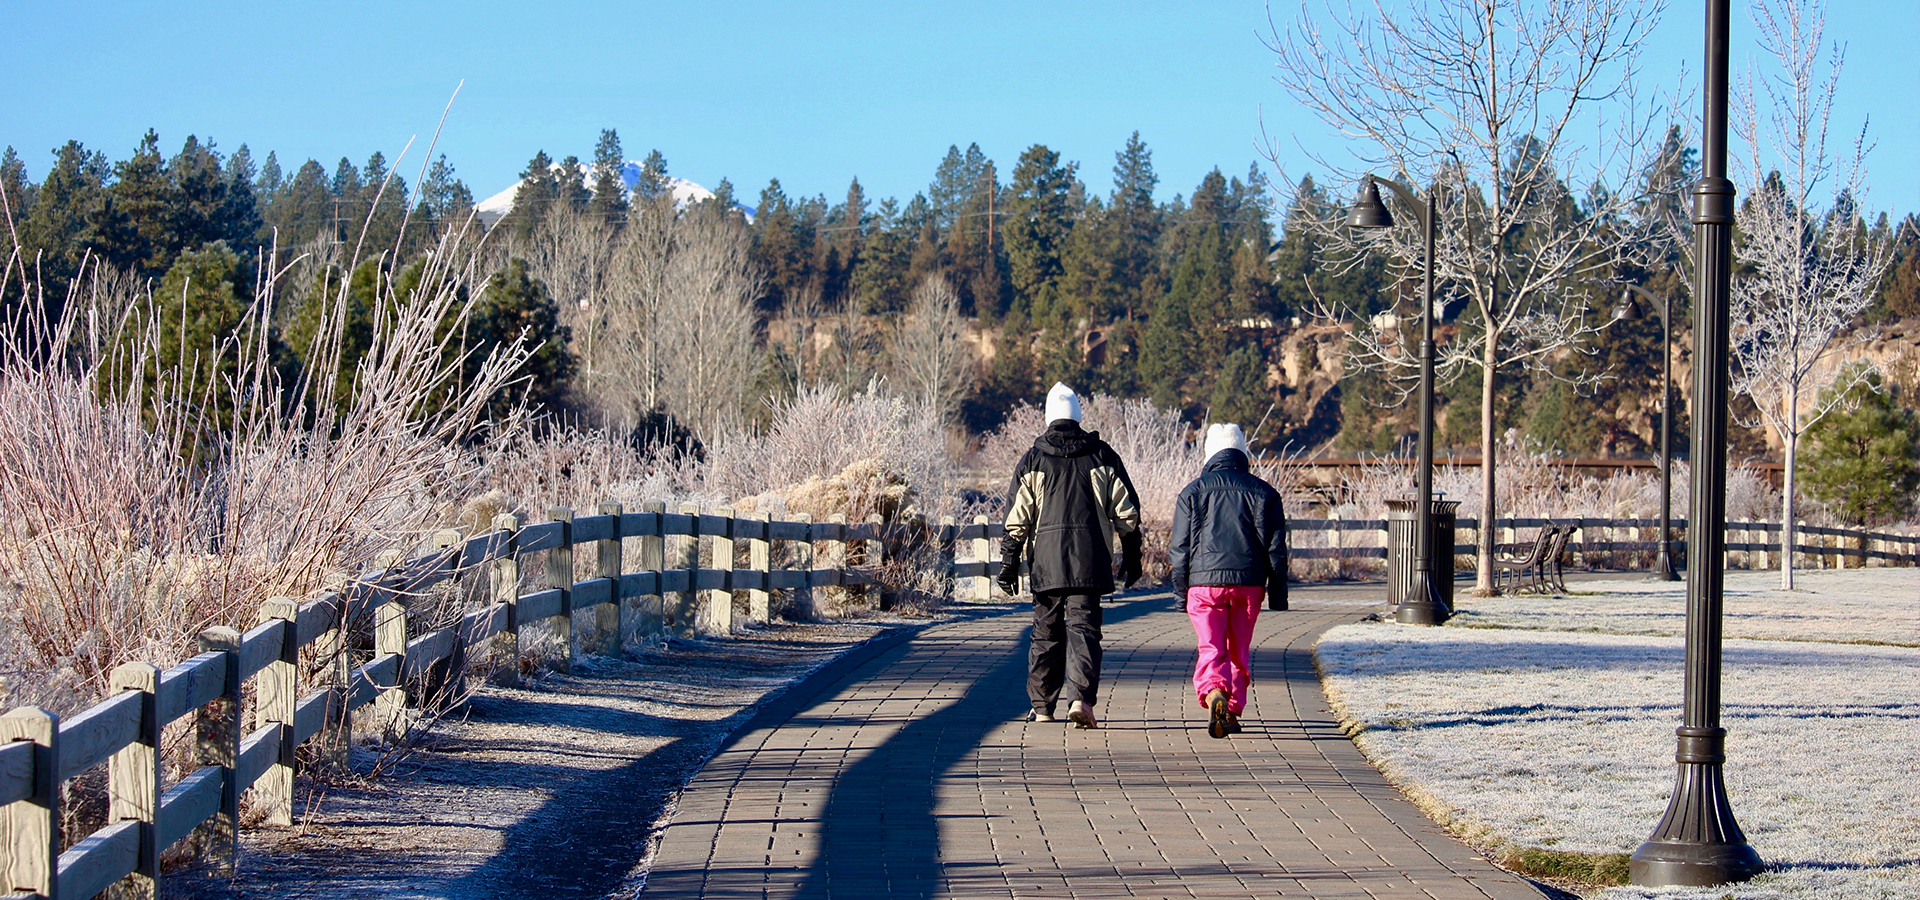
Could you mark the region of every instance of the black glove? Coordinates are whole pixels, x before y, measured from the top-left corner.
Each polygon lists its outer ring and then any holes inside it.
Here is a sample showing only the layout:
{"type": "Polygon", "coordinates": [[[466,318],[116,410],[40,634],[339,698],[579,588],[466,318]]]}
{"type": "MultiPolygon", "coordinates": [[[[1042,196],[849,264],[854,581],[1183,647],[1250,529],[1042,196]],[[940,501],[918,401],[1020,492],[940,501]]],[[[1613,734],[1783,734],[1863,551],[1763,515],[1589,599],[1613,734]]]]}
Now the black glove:
{"type": "Polygon", "coordinates": [[[1009,597],[1018,595],[1019,580],[1020,553],[1016,550],[1010,552],[1003,549],[1000,570],[996,577],[996,582],[1009,597]]]}
{"type": "Polygon", "coordinates": [[[1142,577],[1142,534],[1136,531],[1121,535],[1120,540],[1122,552],[1121,579],[1125,588],[1130,588],[1142,577]]]}
{"type": "Polygon", "coordinates": [[[1287,583],[1284,577],[1274,582],[1270,582],[1267,588],[1267,609],[1274,611],[1284,611],[1288,609],[1287,583]]]}

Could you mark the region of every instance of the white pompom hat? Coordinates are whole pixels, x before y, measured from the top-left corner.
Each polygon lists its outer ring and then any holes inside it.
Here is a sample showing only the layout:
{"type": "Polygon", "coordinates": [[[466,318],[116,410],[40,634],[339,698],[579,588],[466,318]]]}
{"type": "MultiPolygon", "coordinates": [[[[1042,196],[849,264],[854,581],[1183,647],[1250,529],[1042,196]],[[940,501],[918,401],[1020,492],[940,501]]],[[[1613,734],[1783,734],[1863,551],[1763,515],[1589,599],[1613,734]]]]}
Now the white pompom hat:
{"type": "Polygon", "coordinates": [[[1082,411],[1079,399],[1073,390],[1062,383],[1056,382],[1049,391],[1045,404],[1045,420],[1049,423],[1064,419],[1078,422],[1082,421],[1082,411]]]}
{"type": "Polygon", "coordinates": [[[1204,442],[1204,458],[1210,460],[1220,451],[1228,449],[1236,449],[1246,453],[1248,449],[1248,442],[1240,425],[1231,423],[1209,425],[1204,442]]]}

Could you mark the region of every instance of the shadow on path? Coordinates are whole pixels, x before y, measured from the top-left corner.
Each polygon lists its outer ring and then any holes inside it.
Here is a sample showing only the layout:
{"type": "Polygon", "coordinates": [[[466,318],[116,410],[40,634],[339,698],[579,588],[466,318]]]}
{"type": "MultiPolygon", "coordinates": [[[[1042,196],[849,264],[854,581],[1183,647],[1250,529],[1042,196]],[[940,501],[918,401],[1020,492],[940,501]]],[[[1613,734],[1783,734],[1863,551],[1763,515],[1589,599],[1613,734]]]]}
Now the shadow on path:
{"type": "MultiPolygon", "coordinates": [[[[794,896],[801,898],[850,897],[928,898],[941,892],[940,835],[934,811],[936,784],[980,745],[988,733],[1028,709],[1025,685],[1028,629],[1022,629],[1012,647],[975,678],[959,700],[927,716],[912,720],[836,777],[823,813],[820,849],[794,896]]],[[[1168,608],[1166,596],[1150,596],[1106,606],[1104,628],[1168,608]]]]}

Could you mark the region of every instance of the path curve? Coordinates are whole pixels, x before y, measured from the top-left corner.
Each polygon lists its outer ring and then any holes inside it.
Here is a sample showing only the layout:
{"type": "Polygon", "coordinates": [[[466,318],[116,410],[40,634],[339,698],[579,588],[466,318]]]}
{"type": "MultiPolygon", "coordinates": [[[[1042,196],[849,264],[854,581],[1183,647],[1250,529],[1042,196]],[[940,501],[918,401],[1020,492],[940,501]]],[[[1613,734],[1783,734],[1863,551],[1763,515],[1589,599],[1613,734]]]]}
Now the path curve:
{"type": "Polygon", "coordinates": [[[644,892],[650,897],[769,898],[870,897],[1302,897],[1539,900],[1541,892],[1444,833],[1389,785],[1337,729],[1313,666],[1310,647],[1320,632],[1377,608],[1379,587],[1296,589],[1294,611],[1263,614],[1256,636],[1255,681],[1244,734],[1211,740],[1188,686],[1194,650],[1191,627],[1168,593],[1124,599],[1107,605],[1101,730],[1024,722],[1025,615],[1004,615],[933,627],[885,650],[831,666],[762,711],[688,785],[653,857],[644,892]]]}

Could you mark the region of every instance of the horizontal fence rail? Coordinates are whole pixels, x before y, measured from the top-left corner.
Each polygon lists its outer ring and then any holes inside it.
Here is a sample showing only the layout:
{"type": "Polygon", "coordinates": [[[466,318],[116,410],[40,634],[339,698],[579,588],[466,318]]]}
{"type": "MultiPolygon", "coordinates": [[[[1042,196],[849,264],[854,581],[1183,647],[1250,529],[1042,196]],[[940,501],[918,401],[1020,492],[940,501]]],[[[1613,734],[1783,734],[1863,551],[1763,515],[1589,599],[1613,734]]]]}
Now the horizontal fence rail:
{"type": "MultiPolygon", "coordinates": [[[[0,715],[0,823],[6,885],[16,895],[83,900],[119,885],[118,896],[156,897],[161,883],[160,856],[183,842],[229,869],[237,852],[239,797],[249,790],[271,825],[292,824],[296,748],[313,742],[322,755],[343,762],[355,719],[397,737],[418,709],[460,679],[469,650],[508,656],[507,677],[517,675],[524,626],[541,622],[559,642],[554,667],[565,671],[582,642],[572,631],[579,613],[617,650],[627,639],[733,631],[735,592],[743,592],[749,621],[770,621],[777,591],[802,618],[812,615],[814,588],[877,590],[879,568],[905,547],[932,548],[931,565],[946,572],[946,590],[957,600],[992,600],[1002,526],[980,515],[964,525],[947,516],[938,523],[791,519],[654,501],[635,512],[604,502],[590,516],[555,507],[539,524],[499,515],[485,535],[438,532],[419,556],[399,554],[305,603],[279,597],[264,604],[251,631],[215,627],[201,634],[199,654],[168,669],[132,662],[112,672],[113,696],[66,720],[31,706],[0,715]],[[105,765],[109,823],[63,850],[61,799],[63,783],[105,765]],[[481,597],[453,623],[419,634],[409,634],[408,604],[444,582],[466,574],[485,578],[481,597]],[[192,722],[196,767],[168,787],[163,782],[162,733],[169,725],[192,722]],[[325,683],[301,693],[302,651],[333,661],[325,683]],[[535,577],[523,577],[522,566],[540,553],[544,567],[535,577]],[[574,554],[582,552],[590,577],[579,579],[574,554]],[[637,560],[624,554],[627,539],[637,539],[637,560]]],[[[1519,544],[1518,531],[1553,525],[1577,528],[1568,550],[1577,557],[1656,549],[1655,519],[1555,520],[1499,519],[1503,548],[1519,544]]],[[[1383,559],[1387,521],[1297,519],[1289,523],[1293,559],[1383,559]],[[1315,532],[1322,546],[1304,546],[1315,532]]],[[[1920,565],[1920,536],[1796,525],[1796,552],[1822,559],[1854,558],[1920,565]]],[[[1778,554],[1779,523],[1728,523],[1729,551],[1778,554]]],[[[1472,556],[1474,545],[1455,543],[1455,556],[1472,556]]],[[[1474,531],[1476,520],[1462,518],[1457,531],[1474,531]]]]}
{"type": "MultiPolygon", "coordinates": [[[[1496,553],[1512,553],[1530,548],[1533,540],[1520,541],[1518,532],[1551,526],[1575,529],[1565,549],[1577,563],[1597,567],[1595,560],[1630,553],[1653,554],[1659,550],[1658,519],[1534,518],[1497,518],[1496,553]]],[[[1877,560],[1889,565],[1920,566],[1920,533],[1867,530],[1796,523],[1794,527],[1796,566],[1814,568],[1840,568],[1843,560],[1877,560]]],[[[1289,533],[1317,535],[1314,546],[1297,537],[1290,539],[1289,555],[1292,560],[1343,559],[1386,560],[1389,522],[1383,519],[1302,519],[1289,520],[1289,533]]],[[[1726,523],[1727,552],[1746,554],[1748,567],[1776,567],[1781,549],[1781,524],[1777,522],[1735,522],[1726,523]]],[[[1459,533],[1478,531],[1478,519],[1463,516],[1456,520],[1453,556],[1474,557],[1478,549],[1475,543],[1458,541],[1459,533]]],[[[1671,520],[1675,553],[1685,554],[1686,519],[1671,520]]]]}

